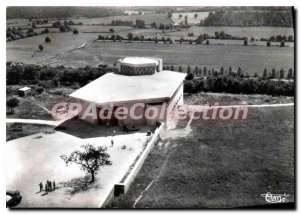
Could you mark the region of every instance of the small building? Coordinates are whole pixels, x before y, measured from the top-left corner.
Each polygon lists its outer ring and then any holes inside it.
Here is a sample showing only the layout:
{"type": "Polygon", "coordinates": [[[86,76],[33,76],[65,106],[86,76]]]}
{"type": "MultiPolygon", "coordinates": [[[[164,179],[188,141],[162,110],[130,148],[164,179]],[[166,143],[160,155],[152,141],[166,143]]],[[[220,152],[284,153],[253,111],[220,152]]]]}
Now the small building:
{"type": "Polygon", "coordinates": [[[81,104],[82,108],[78,115],[79,118],[82,118],[91,103],[96,105],[97,117],[85,117],[84,120],[93,124],[104,125],[108,123],[111,125],[139,125],[141,124],[154,125],[158,122],[163,122],[168,125],[174,122],[173,113],[177,105],[183,104],[183,84],[186,74],[172,71],[163,70],[163,63],[161,59],[140,57],[127,57],[118,61],[118,71],[114,73],[108,73],[91,82],[73,93],[69,96],[75,99],[81,104]],[[106,107],[113,104],[111,117],[109,120],[99,117],[99,112],[106,107]],[[127,109],[128,115],[121,119],[115,117],[116,113],[120,107],[127,109]],[[153,115],[149,118],[146,115],[154,109],[158,110],[159,114],[153,115]],[[135,115],[139,116],[138,120],[129,114],[133,106],[137,106],[133,110],[135,115]]]}
{"type": "Polygon", "coordinates": [[[20,88],[18,91],[18,95],[24,97],[25,97],[30,94],[31,88],[26,86],[27,87],[20,88]]]}

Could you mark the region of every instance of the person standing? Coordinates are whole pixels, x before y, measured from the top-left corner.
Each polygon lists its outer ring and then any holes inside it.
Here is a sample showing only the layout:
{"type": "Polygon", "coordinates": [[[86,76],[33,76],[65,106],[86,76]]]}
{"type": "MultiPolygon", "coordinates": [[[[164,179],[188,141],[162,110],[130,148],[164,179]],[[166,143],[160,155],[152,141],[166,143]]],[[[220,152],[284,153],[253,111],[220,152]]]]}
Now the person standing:
{"type": "Polygon", "coordinates": [[[55,181],[52,182],[53,186],[53,191],[54,191],[56,186],[55,185],[55,181]]]}
{"type": "Polygon", "coordinates": [[[45,184],[45,191],[47,195],[48,193],[48,180],[45,184]]]}
{"type": "Polygon", "coordinates": [[[49,191],[52,191],[52,184],[50,180],[49,183],[49,191]]]}
{"type": "Polygon", "coordinates": [[[41,181],[39,185],[40,191],[40,193],[43,189],[43,185],[41,181]]]}
{"type": "Polygon", "coordinates": [[[113,139],[111,139],[111,145],[113,148],[114,143],[113,139]]]}

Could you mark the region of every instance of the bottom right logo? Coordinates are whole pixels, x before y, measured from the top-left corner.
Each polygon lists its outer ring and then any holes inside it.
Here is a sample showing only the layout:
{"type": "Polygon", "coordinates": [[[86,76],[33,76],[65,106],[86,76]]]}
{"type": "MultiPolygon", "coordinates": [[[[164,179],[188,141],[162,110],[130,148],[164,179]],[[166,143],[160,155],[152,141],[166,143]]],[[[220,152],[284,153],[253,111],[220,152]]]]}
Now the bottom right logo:
{"type": "Polygon", "coordinates": [[[285,194],[287,193],[281,194],[273,194],[269,192],[265,194],[261,194],[262,198],[263,196],[267,202],[272,203],[284,203],[286,202],[286,198],[290,195],[285,194]]]}

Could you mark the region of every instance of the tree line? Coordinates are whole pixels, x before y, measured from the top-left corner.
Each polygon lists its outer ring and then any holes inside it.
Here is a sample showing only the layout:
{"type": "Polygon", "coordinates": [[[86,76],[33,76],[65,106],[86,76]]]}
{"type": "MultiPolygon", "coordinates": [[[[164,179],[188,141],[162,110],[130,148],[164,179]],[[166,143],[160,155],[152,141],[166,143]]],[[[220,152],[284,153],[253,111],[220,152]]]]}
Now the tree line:
{"type": "Polygon", "coordinates": [[[237,94],[266,94],[276,96],[295,96],[295,88],[294,81],[285,82],[283,81],[271,81],[267,79],[257,78],[258,79],[252,78],[240,78],[232,76],[209,76],[206,78],[188,80],[184,82],[184,91],[189,94],[193,93],[197,93],[202,91],[205,92],[223,92],[237,94]]]}
{"type": "Polygon", "coordinates": [[[116,71],[116,66],[100,65],[97,67],[93,67],[87,66],[83,68],[71,68],[62,66],[54,67],[35,65],[16,63],[18,64],[8,62],[6,67],[6,71],[7,85],[37,85],[41,86],[45,88],[57,87],[60,85],[67,86],[71,86],[75,84],[82,86],[108,72],[112,72],[116,71]]]}
{"type": "Polygon", "coordinates": [[[254,11],[226,11],[221,9],[217,11],[209,13],[208,17],[201,21],[199,25],[206,26],[271,26],[292,27],[293,25],[293,17],[291,9],[283,10],[276,10],[254,11]]]}

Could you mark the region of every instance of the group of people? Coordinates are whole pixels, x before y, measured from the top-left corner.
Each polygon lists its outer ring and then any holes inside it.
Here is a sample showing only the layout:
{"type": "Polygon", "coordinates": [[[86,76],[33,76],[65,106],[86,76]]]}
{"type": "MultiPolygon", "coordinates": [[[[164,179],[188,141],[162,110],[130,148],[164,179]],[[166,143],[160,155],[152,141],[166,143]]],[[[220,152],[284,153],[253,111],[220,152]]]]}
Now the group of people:
{"type": "MultiPolygon", "coordinates": [[[[52,182],[48,180],[47,180],[45,184],[45,192],[47,193],[55,190],[56,186],[55,181],[52,181],[52,182]]],[[[40,191],[41,193],[43,190],[44,185],[43,184],[41,181],[39,185],[40,191]]]]}

